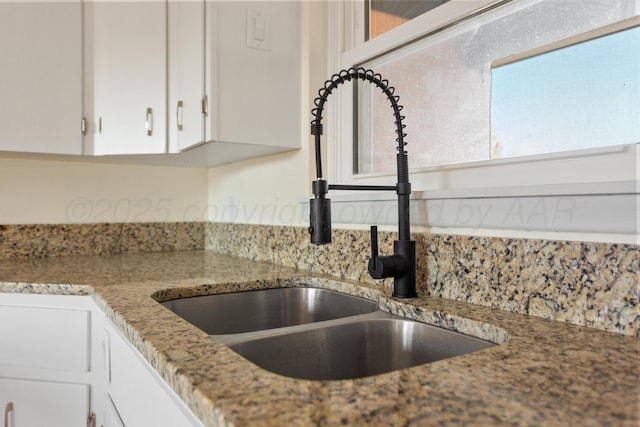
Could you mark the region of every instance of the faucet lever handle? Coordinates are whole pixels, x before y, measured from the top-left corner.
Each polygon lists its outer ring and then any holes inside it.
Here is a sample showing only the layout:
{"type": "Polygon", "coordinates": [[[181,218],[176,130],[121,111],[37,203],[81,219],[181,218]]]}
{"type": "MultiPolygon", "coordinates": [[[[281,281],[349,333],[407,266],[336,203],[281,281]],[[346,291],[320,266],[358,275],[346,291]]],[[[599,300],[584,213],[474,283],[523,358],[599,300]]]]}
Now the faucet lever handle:
{"type": "Polygon", "coordinates": [[[371,240],[371,259],[374,259],[378,257],[378,237],[377,226],[372,225],[370,228],[371,240]]]}
{"type": "Polygon", "coordinates": [[[368,270],[371,276],[375,279],[380,279],[388,277],[383,260],[378,253],[378,239],[377,226],[371,226],[371,257],[368,263],[368,270]]]}

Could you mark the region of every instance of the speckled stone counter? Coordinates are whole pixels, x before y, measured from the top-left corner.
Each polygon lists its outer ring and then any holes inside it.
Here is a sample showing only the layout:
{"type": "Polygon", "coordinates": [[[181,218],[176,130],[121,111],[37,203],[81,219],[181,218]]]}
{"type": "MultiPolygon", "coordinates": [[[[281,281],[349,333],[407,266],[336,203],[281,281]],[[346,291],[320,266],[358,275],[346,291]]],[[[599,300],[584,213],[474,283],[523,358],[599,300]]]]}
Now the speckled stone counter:
{"type": "Polygon", "coordinates": [[[479,425],[584,426],[639,426],[640,359],[638,338],[435,297],[423,296],[415,299],[399,301],[392,299],[383,287],[348,281],[340,282],[301,270],[200,251],[162,253],[0,260],[0,292],[91,295],[106,314],[195,413],[206,425],[263,426],[323,426],[344,425],[401,426],[479,425]],[[339,381],[309,381],[286,378],[266,371],[252,364],[160,305],[156,300],[249,289],[308,284],[331,288],[377,300],[384,310],[502,343],[495,347],[467,355],[367,378],[339,381]]]}

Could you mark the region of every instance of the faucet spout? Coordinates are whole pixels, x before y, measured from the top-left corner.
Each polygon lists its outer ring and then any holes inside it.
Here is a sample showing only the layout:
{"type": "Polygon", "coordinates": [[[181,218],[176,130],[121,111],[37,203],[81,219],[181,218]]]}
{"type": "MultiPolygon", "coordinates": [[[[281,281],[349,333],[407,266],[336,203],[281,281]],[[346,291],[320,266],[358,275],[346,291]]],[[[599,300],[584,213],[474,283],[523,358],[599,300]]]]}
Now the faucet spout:
{"type": "Polygon", "coordinates": [[[370,275],[376,279],[394,277],[394,297],[407,298],[416,297],[416,276],[415,243],[410,237],[410,218],[409,214],[411,186],[409,179],[408,166],[403,119],[401,112],[403,108],[399,103],[399,97],[394,95],[395,89],[377,73],[363,68],[350,68],[333,75],[318,92],[318,96],[314,101],[315,107],[311,112],[314,118],[311,124],[311,134],[315,136],[316,180],[311,184],[314,198],[310,200],[310,223],[309,230],[311,242],[318,245],[331,243],[331,209],[330,200],[326,196],[329,190],[395,191],[398,196],[398,239],[394,243],[394,255],[379,256],[377,246],[377,227],[372,227],[371,232],[372,255],[368,267],[370,275]],[[396,158],[397,164],[397,184],[393,186],[344,185],[330,184],[323,178],[321,156],[321,137],[323,133],[322,116],[325,103],[329,95],[340,85],[346,82],[359,79],[367,81],[381,89],[390,102],[395,118],[397,150],[396,158]]]}

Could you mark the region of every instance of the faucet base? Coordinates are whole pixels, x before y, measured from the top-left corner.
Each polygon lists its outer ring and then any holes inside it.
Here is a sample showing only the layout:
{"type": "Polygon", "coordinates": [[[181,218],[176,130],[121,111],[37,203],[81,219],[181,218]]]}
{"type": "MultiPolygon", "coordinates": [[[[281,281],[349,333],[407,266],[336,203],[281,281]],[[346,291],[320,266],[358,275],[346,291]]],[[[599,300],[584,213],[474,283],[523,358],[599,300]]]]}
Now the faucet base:
{"type": "Polygon", "coordinates": [[[392,296],[396,298],[413,298],[417,297],[416,286],[416,242],[413,240],[396,240],[394,243],[394,253],[401,256],[407,261],[406,264],[407,268],[398,275],[394,275],[394,287],[392,296]]]}

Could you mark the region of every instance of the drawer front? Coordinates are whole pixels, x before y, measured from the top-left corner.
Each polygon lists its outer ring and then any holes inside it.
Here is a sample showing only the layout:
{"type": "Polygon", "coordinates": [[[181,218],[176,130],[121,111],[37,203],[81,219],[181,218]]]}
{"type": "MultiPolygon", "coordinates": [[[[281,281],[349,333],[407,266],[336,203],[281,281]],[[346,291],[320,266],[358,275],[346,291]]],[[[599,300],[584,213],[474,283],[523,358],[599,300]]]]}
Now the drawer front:
{"type": "Polygon", "coordinates": [[[48,426],[82,426],[86,425],[89,412],[89,386],[85,384],[76,384],[0,378],[0,409],[6,412],[5,417],[6,422],[9,427],[48,426]]]}
{"type": "Polygon", "coordinates": [[[81,372],[88,372],[90,365],[90,329],[91,313],[86,310],[43,308],[38,307],[8,306],[0,305],[0,365],[4,365],[81,372]]]}

